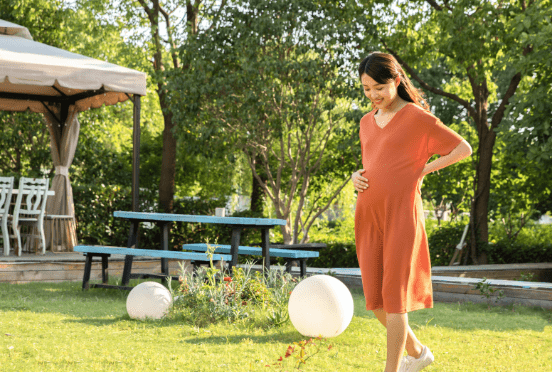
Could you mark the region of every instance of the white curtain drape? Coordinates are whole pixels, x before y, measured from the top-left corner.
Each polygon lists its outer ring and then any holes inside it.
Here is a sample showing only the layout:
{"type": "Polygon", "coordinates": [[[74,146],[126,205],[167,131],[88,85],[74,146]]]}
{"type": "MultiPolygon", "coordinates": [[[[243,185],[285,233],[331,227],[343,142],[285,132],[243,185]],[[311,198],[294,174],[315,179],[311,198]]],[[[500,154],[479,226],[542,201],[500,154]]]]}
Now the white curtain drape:
{"type": "MultiPolygon", "coordinates": [[[[80,124],[78,120],[78,109],[74,106],[70,106],[67,118],[65,122],[60,124],[56,118],[50,113],[45,114],[45,121],[48,127],[50,133],[51,151],[52,158],[55,169],[55,176],[51,184],[51,190],[55,191],[55,196],[48,198],[46,209],[48,215],[63,215],[75,217],[72,187],[69,180],[68,171],[73,161],[78,141],[80,129],[80,124]]],[[[62,229],[64,234],[70,239],[65,241],[77,241],[76,237],[75,224],[66,223],[62,229]]],[[[47,230],[47,236],[52,232],[47,230]]],[[[72,251],[72,246],[67,248],[72,251]]],[[[49,235],[46,240],[50,241],[49,235]]]]}

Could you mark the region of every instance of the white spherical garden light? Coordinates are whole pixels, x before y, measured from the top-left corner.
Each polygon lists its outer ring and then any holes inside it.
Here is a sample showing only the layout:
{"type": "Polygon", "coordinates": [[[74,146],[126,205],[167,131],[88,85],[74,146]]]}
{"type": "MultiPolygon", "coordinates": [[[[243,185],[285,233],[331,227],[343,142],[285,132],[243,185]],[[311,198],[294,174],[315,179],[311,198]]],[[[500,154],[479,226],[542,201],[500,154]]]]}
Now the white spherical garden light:
{"type": "Polygon", "coordinates": [[[288,308],[290,319],[297,331],[303,335],[309,337],[316,337],[321,336],[326,338],[336,336],[342,333],[348,326],[352,319],[354,308],[354,304],[352,296],[348,288],[337,278],[326,275],[314,275],[300,282],[292,292],[289,301],[288,308]]]}
{"type": "Polygon", "coordinates": [[[172,296],[168,289],[159,283],[155,282],[143,282],[132,289],[127,298],[126,307],[130,318],[143,320],[147,318],[152,319],[161,319],[167,314],[172,302],[172,296]]]}

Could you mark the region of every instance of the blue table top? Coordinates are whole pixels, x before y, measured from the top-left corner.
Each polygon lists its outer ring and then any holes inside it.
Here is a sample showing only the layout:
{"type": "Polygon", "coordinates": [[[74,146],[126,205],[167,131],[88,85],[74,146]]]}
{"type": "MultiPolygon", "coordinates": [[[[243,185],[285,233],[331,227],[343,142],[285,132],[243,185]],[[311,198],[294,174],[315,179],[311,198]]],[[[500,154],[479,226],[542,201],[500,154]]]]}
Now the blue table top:
{"type": "Polygon", "coordinates": [[[123,218],[132,220],[151,221],[164,221],[183,222],[206,223],[233,225],[265,226],[286,225],[286,220],[278,219],[256,218],[230,217],[219,217],[213,216],[193,215],[158,213],[138,212],[118,211],[114,211],[114,217],[123,218]]]}

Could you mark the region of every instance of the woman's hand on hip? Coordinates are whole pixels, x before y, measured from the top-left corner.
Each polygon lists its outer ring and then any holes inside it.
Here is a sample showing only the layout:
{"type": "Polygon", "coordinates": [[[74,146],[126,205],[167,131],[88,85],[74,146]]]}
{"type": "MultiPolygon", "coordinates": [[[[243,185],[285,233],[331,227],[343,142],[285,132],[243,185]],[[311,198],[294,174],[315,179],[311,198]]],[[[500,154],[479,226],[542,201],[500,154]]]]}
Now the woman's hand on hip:
{"type": "Polygon", "coordinates": [[[364,169],[360,169],[352,174],[351,178],[354,186],[355,190],[359,192],[363,192],[365,189],[369,187],[368,183],[368,179],[360,175],[366,171],[364,169]]]}

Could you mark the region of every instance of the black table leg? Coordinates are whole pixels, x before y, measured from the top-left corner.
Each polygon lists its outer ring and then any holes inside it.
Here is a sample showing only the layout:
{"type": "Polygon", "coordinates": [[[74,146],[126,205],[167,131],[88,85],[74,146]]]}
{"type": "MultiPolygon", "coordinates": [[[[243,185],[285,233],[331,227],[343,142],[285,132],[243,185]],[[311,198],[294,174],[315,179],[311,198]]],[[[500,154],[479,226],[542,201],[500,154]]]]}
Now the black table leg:
{"type": "Polygon", "coordinates": [[[270,260],[269,239],[269,228],[262,228],[261,231],[261,239],[262,253],[264,260],[264,265],[267,273],[269,272],[270,268],[270,260]]]}
{"type": "Polygon", "coordinates": [[[300,267],[301,277],[305,277],[307,273],[306,259],[301,259],[300,262],[300,267]]]}
{"type": "Polygon", "coordinates": [[[241,228],[237,227],[233,227],[232,231],[231,244],[231,251],[230,253],[232,257],[229,266],[229,270],[232,271],[233,267],[237,265],[238,261],[238,253],[240,241],[241,228]]]}
{"type": "Polygon", "coordinates": [[[130,227],[128,240],[127,244],[127,248],[136,248],[136,246],[138,234],[139,221],[133,220],[130,227]]]}
{"type": "Polygon", "coordinates": [[[102,255],[102,283],[104,284],[108,284],[108,255],[102,255]]]}
{"type": "MultiPolygon", "coordinates": [[[[162,234],[161,241],[161,249],[164,250],[168,250],[169,238],[169,229],[170,223],[168,222],[161,222],[161,230],[162,234]]],[[[169,275],[168,260],[167,258],[161,258],[161,273],[167,276],[169,275]]]]}
{"type": "Polygon", "coordinates": [[[134,256],[128,255],[126,255],[125,258],[124,268],[123,272],[122,281],[122,285],[124,286],[128,285],[131,277],[131,271],[133,259],[134,256]]]}
{"type": "Polygon", "coordinates": [[[91,271],[92,259],[92,255],[90,254],[85,254],[86,258],[84,270],[83,280],[82,289],[84,290],[88,290],[89,288],[89,283],[91,271]]]}
{"type": "Polygon", "coordinates": [[[295,266],[299,266],[298,263],[298,261],[294,259],[286,259],[285,265],[287,274],[288,273],[291,273],[292,267],[295,266]]]}
{"type": "MultiPolygon", "coordinates": [[[[133,220],[131,223],[127,245],[128,248],[136,248],[138,233],[139,221],[133,220]]],[[[130,280],[131,272],[132,268],[133,256],[126,255],[125,260],[122,281],[122,286],[128,285],[130,280]]]]}

